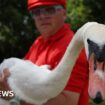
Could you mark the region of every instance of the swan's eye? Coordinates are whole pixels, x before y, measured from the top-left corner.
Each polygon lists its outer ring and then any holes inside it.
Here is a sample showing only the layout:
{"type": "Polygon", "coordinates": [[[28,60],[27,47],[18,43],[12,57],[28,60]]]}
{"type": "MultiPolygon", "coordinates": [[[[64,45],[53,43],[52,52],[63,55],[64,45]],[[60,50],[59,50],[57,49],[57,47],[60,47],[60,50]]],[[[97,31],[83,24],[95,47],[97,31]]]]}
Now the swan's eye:
{"type": "Polygon", "coordinates": [[[89,39],[87,39],[87,43],[90,44],[91,42],[91,40],[89,39]]]}

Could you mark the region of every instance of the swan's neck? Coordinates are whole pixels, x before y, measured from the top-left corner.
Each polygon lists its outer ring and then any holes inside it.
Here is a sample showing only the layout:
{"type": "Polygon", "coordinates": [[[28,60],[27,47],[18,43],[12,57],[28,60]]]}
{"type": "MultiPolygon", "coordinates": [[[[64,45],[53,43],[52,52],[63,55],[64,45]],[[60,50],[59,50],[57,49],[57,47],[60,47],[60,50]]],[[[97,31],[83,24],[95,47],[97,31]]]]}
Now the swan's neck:
{"type": "Polygon", "coordinates": [[[60,77],[60,78],[67,77],[65,76],[69,77],[73,68],[74,65],[80,53],[82,48],[83,48],[84,44],[83,45],[82,34],[81,36],[76,34],[73,38],[68,47],[67,48],[67,49],[61,61],[58,65],[53,72],[54,72],[54,75],[56,75],[60,77]]]}

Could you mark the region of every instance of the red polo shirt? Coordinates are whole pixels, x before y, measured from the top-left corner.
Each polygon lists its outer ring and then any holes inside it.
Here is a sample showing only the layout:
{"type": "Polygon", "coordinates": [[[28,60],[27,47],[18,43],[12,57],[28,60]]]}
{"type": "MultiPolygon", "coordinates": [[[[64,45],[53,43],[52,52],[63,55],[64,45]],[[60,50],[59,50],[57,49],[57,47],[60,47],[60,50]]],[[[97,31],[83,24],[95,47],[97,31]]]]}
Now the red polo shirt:
{"type": "MultiPolygon", "coordinates": [[[[72,30],[70,30],[69,25],[65,24],[58,32],[50,37],[48,38],[50,39],[44,40],[44,38],[42,36],[38,37],[31,47],[28,53],[26,54],[25,59],[29,59],[30,60],[34,63],[40,66],[40,65],[44,65],[46,64],[51,65],[52,70],[60,61],[62,57],[63,56],[66,49],[74,34],[72,30]]],[[[66,85],[65,90],[69,90],[71,91],[78,92],[80,93],[80,97],[78,105],[88,105],[88,64],[86,60],[86,57],[84,51],[82,51],[79,58],[76,63],[73,70],[69,81],[68,82],[67,87],[66,85]]]]}

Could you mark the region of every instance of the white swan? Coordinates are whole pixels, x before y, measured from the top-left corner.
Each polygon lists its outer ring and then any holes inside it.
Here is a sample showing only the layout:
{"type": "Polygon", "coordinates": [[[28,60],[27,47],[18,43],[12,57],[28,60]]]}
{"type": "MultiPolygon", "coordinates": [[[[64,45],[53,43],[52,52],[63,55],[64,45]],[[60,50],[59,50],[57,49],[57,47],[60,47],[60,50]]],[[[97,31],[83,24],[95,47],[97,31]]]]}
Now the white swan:
{"type": "Polygon", "coordinates": [[[60,94],[60,93],[64,88],[68,80],[71,73],[72,69],[79,54],[81,50],[84,46],[85,45],[87,57],[88,57],[88,46],[87,39],[90,40],[94,41],[101,46],[103,46],[104,43],[105,45],[105,26],[97,23],[95,22],[90,22],[88,23],[87,23],[78,30],[73,38],[64,55],[64,56],[61,61],[55,69],[56,70],[50,71],[50,70],[46,68],[40,67],[28,61],[23,60],[16,58],[10,58],[3,61],[0,66],[0,71],[2,74],[2,70],[5,68],[9,68],[11,74],[9,78],[8,79],[8,83],[11,88],[19,98],[24,100],[33,104],[40,105],[44,103],[50,99],[55,97],[60,94]]]}

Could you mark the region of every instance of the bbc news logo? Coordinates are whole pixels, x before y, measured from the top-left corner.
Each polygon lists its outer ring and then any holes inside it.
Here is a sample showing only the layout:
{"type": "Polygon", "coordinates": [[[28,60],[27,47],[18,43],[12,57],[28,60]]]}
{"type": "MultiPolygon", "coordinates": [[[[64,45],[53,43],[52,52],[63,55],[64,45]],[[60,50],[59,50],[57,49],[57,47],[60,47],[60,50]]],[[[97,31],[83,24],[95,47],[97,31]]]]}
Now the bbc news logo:
{"type": "Polygon", "coordinates": [[[0,91],[0,97],[14,97],[14,92],[12,91],[0,91]]]}

